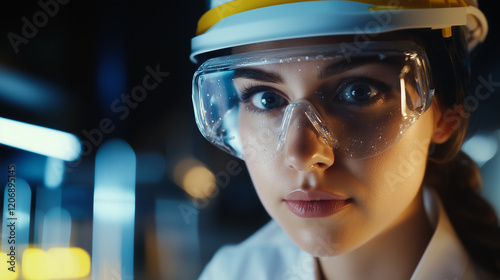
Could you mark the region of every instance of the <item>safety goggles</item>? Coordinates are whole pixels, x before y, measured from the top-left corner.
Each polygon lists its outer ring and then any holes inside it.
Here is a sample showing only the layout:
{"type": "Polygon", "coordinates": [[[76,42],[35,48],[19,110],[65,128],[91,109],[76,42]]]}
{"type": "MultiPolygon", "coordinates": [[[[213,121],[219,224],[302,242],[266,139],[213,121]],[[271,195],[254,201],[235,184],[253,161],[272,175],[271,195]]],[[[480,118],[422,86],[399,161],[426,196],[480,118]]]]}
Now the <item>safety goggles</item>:
{"type": "Polygon", "coordinates": [[[433,94],[431,85],[429,64],[425,52],[414,42],[385,42],[348,43],[278,49],[238,54],[210,59],[203,63],[193,75],[193,102],[197,125],[204,137],[221,149],[244,160],[269,160],[275,158],[287,145],[291,145],[312,131],[322,143],[331,147],[336,155],[341,154],[347,157],[357,159],[375,156],[389,149],[430,106],[433,94]]]}

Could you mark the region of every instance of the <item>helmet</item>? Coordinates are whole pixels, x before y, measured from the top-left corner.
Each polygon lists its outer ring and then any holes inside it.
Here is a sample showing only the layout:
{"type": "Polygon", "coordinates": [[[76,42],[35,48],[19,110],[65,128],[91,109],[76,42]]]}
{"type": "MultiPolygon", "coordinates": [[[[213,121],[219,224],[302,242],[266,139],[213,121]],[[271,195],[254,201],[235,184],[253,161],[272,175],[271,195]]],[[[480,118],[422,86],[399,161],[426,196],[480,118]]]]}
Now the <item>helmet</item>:
{"type": "Polygon", "coordinates": [[[358,0],[354,1],[334,0],[315,1],[305,0],[212,0],[211,9],[202,16],[198,23],[197,36],[192,39],[192,47],[191,60],[196,63],[199,55],[218,50],[238,46],[262,42],[296,38],[336,35],[373,34],[398,30],[423,28],[442,29],[444,38],[451,36],[451,26],[465,26],[464,31],[469,51],[485,39],[488,29],[487,21],[484,15],[477,7],[477,0],[358,0]]]}

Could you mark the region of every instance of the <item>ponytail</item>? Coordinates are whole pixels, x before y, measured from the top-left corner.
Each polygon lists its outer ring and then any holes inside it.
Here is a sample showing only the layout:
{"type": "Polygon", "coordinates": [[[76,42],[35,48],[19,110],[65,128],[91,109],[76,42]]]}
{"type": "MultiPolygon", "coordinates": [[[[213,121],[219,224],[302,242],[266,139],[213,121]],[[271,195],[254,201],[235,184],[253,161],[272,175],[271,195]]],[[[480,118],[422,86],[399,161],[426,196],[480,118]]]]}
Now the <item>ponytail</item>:
{"type": "Polygon", "coordinates": [[[456,232],[472,259],[484,269],[500,278],[500,229],[497,216],[495,211],[489,203],[478,194],[481,188],[481,179],[477,165],[464,153],[461,150],[452,161],[445,163],[437,163],[431,160],[428,161],[424,182],[428,185],[432,186],[437,192],[456,232]]]}
{"type": "MultiPolygon", "coordinates": [[[[486,271],[500,278],[500,230],[498,218],[494,209],[485,199],[480,196],[482,181],[479,169],[472,159],[460,150],[466,136],[468,122],[468,118],[462,118],[461,122],[457,124],[457,129],[447,142],[434,146],[429,156],[423,183],[434,188],[437,192],[456,232],[472,259],[486,271]]],[[[453,109],[463,105],[467,92],[470,75],[468,52],[465,46],[464,39],[459,28],[454,28],[452,37],[446,39],[434,32],[417,35],[426,46],[434,78],[435,83],[435,98],[441,108],[453,109]]]]}

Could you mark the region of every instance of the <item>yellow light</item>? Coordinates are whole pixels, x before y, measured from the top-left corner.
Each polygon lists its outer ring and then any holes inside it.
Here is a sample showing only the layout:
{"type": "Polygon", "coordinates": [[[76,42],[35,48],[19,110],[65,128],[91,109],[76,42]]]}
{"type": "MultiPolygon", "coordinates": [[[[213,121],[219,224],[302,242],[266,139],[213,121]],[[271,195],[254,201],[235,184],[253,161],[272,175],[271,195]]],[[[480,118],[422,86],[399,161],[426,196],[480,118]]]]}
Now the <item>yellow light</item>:
{"type": "Polygon", "coordinates": [[[87,276],[90,272],[90,257],[86,251],[80,248],[52,248],[46,251],[36,248],[30,248],[24,252],[22,261],[23,265],[22,267],[23,277],[28,280],[39,280],[79,278],[87,276]]]}
{"type": "Polygon", "coordinates": [[[214,191],[216,183],[215,176],[206,168],[202,166],[197,166],[190,169],[185,175],[183,181],[183,187],[188,194],[195,198],[205,198],[211,195],[214,191]]]}
{"type": "Polygon", "coordinates": [[[49,279],[50,275],[50,265],[54,262],[50,262],[46,256],[47,254],[46,252],[40,249],[36,248],[30,248],[25,251],[23,255],[23,260],[22,258],[23,265],[22,269],[23,275],[26,279],[49,279]]]}
{"type": "Polygon", "coordinates": [[[205,198],[211,195],[215,190],[216,184],[216,180],[214,174],[208,169],[202,163],[195,159],[188,158],[183,160],[177,164],[174,170],[174,180],[176,184],[182,187],[188,194],[194,198],[205,198]]]}
{"type": "Polygon", "coordinates": [[[13,280],[18,279],[19,274],[18,270],[19,268],[16,261],[14,260],[12,264],[9,256],[4,252],[0,252],[1,256],[4,256],[1,258],[0,269],[0,279],[5,280],[13,280]]]}

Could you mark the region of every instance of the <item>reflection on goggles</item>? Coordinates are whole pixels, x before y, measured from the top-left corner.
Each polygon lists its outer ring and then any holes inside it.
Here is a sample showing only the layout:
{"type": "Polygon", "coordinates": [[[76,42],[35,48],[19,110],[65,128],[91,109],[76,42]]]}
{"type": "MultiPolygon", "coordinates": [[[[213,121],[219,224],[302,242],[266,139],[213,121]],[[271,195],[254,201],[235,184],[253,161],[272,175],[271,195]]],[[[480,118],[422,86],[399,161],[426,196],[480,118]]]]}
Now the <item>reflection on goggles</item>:
{"type": "Polygon", "coordinates": [[[196,72],[193,81],[193,100],[197,124],[203,135],[215,145],[231,154],[247,160],[254,158],[261,160],[271,159],[308,130],[314,131],[320,140],[334,149],[335,153],[341,153],[351,158],[364,158],[378,155],[393,146],[402,135],[430,105],[433,93],[430,87],[428,62],[424,52],[413,42],[373,42],[355,52],[345,44],[283,49],[242,54],[216,58],[206,61],[196,72]]]}

